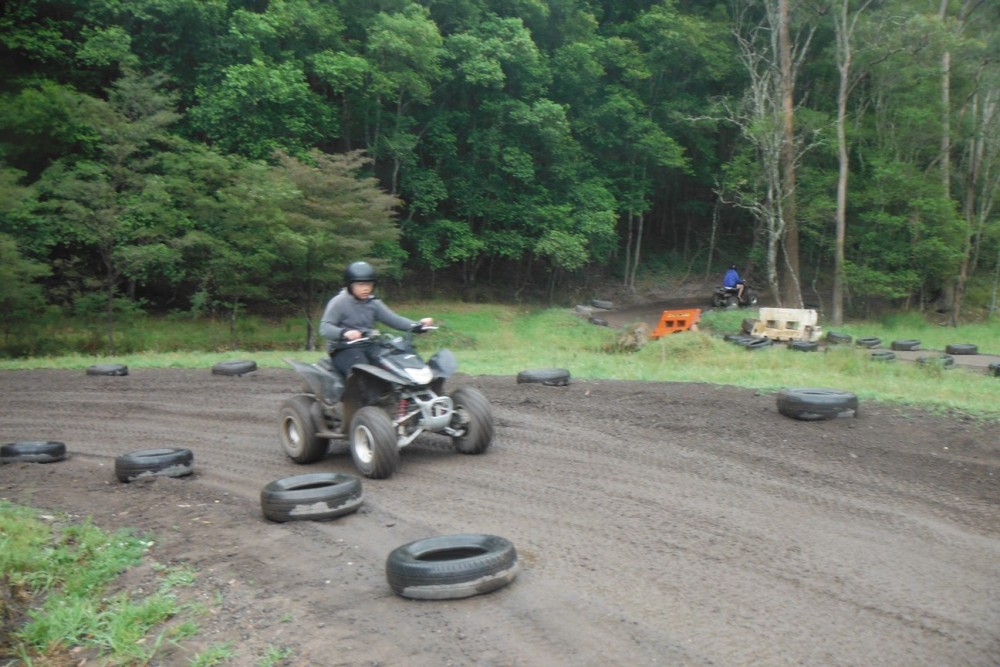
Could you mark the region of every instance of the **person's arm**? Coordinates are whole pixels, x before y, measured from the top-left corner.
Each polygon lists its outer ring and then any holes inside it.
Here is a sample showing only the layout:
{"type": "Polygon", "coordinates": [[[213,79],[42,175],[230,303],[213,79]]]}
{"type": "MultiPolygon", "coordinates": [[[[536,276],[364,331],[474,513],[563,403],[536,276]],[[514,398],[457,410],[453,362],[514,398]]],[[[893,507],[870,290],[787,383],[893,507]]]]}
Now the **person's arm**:
{"type": "Polygon", "coordinates": [[[404,331],[412,330],[419,325],[429,326],[433,320],[430,318],[424,318],[419,321],[414,321],[399,315],[394,312],[381,300],[377,300],[375,303],[376,321],[384,323],[396,329],[404,331]]]}
{"type": "Polygon", "coordinates": [[[320,334],[330,342],[342,341],[345,328],[336,323],[340,321],[340,314],[337,307],[336,300],[334,296],[328,303],[325,309],[320,322],[320,334]]]}

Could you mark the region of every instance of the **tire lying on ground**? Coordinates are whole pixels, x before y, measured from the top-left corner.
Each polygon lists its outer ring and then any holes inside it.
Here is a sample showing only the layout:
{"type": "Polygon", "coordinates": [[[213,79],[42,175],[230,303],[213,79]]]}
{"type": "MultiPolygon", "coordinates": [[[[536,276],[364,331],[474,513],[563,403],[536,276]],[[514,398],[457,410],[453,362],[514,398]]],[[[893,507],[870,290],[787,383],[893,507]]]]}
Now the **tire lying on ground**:
{"type": "Polygon", "coordinates": [[[66,447],[63,442],[51,441],[21,441],[3,445],[0,449],[0,464],[18,462],[33,462],[44,463],[60,461],[66,458],[66,447]]]}
{"type": "Polygon", "coordinates": [[[1000,362],[994,362],[989,365],[988,370],[989,374],[994,377],[1000,377],[1000,362]]]}
{"type": "Polygon", "coordinates": [[[750,335],[757,323],[756,319],[747,318],[742,320],[741,325],[741,332],[745,334],[750,335]]]}
{"type": "Polygon", "coordinates": [[[910,351],[919,349],[921,342],[915,339],[901,339],[901,340],[893,340],[890,346],[892,350],[901,351],[910,351]]]}
{"type": "Polygon", "coordinates": [[[570,378],[570,373],[567,369],[554,368],[549,369],[536,369],[524,370],[518,373],[517,378],[517,383],[540,383],[549,386],[565,386],[569,384],[570,378]]]}
{"type": "Polygon", "coordinates": [[[598,317],[590,317],[589,320],[590,323],[600,326],[608,326],[608,322],[606,319],[598,317]]]}
{"type": "Polygon", "coordinates": [[[849,335],[837,332],[831,331],[826,334],[826,339],[829,343],[836,344],[850,343],[852,341],[852,337],[849,335]]]}
{"type": "Polygon", "coordinates": [[[519,567],[516,550],[513,544],[505,538],[493,535],[475,534],[464,534],[428,538],[403,545],[393,550],[388,556],[385,569],[388,582],[393,591],[402,597],[431,600],[458,599],[491,592],[508,584],[516,577],[519,567]]]}
{"type": "Polygon", "coordinates": [[[779,413],[790,418],[807,421],[815,421],[835,418],[841,416],[858,416],[858,400],[855,394],[841,390],[826,388],[786,388],[778,393],[776,400],[779,413]]]}
{"type": "Polygon", "coordinates": [[[773,343],[770,339],[762,337],[754,337],[749,341],[742,345],[748,350],[758,350],[771,347],[773,343]]]}
{"type": "Polygon", "coordinates": [[[973,355],[978,354],[978,347],[973,344],[948,344],[945,349],[945,353],[952,355],[973,355]]]}
{"type": "Polygon", "coordinates": [[[249,360],[232,360],[219,362],[212,366],[211,371],[213,375],[234,376],[241,376],[250,372],[256,371],[258,367],[255,361],[249,360]]]}
{"type": "Polygon", "coordinates": [[[863,338],[856,339],[856,345],[860,347],[871,348],[875,348],[881,345],[881,339],[877,337],[867,337],[863,338]]]}
{"type": "Polygon", "coordinates": [[[94,376],[125,376],[129,373],[127,365],[117,364],[96,364],[86,368],[86,374],[94,376]]]}
{"type": "Polygon", "coordinates": [[[604,310],[609,310],[613,309],[613,304],[611,301],[598,299],[591,299],[591,305],[592,307],[604,310]]]}
{"type": "Polygon", "coordinates": [[[118,456],[115,460],[115,474],[118,481],[127,482],[154,476],[179,477],[192,474],[193,468],[193,453],[187,448],[160,448],[159,449],[139,450],[118,456]]]}
{"type": "Polygon", "coordinates": [[[312,473],[280,479],[267,484],[261,491],[260,499],[263,516],[271,521],[280,522],[299,520],[323,520],[335,518],[357,511],[362,503],[362,486],[360,478],[346,473],[312,473]]]}
{"type": "Polygon", "coordinates": [[[916,364],[923,366],[940,366],[944,368],[950,368],[954,366],[955,362],[954,358],[949,354],[938,354],[940,355],[926,356],[921,356],[916,359],[916,364]]]}
{"type": "Polygon", "coordinates": [[[809,352],[816,351],[818,348],[818,343],[814,341],[791,341],[787,346],[789,350],[809,352]]]}
{"type": "Polygon", "coordinates": [[[880,350],[882,351],[876,351],[871,353],[870,358],[874,361],[890,362],[895,360],[896,356],[894,352],[890,351],[880,350]]]}

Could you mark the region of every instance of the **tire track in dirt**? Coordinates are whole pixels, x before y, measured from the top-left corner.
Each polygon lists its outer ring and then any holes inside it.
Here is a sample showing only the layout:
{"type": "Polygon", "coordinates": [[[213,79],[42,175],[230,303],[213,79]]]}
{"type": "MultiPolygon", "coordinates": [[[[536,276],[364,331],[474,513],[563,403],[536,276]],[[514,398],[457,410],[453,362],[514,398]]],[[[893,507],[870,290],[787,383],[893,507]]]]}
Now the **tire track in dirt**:
{"type": "Polygon", "coordinates": [[[0,436],[7,439],[65,440],[72,457],[63,464],[0,468],[3,496],[40,500],[161,534],[160,556],[200,568],[205,590],[225,601],[207,642],[228,635],[247,646],[292,643],[301,664],[516,665],[800,665],[994,665],[1000,652],[1000,527],[997,522],[1000,425],[968,423],[867,405],[860,418],[807,424],[779,416],[772,397],[741,388],[698,385],[575,380],[568,388],[516,384],[513,377],[459,376],[452,385],[477,386],[492,402],[497,424],[495,444],[484,456],[457,455],[446,438],[426,435],[402,452],[402,470],[390,480],[364,480],[364,503],[358,512],[331,522],[269,523],[260,516],[259,489],[275,479],[308,472],[353,472],[350,455],[342,452],[307,467],[285,458],[277,438],[277,407],[301,385],[289,369],[263,369],[238,379],[201,371],[135,369],[129,377],[103,378],[59,371],[0,373],[0,436]],[[491,532],[513,540],[523,568],[516,582],[490,595],[435,604],[395,597],[384,580],[385,557],[396,546],[432,534],[491,532]],[[190,478],[117,485],[111,470],[115,454],[149,447],[189,447],[195,453],[195,473],[190,478]]]}

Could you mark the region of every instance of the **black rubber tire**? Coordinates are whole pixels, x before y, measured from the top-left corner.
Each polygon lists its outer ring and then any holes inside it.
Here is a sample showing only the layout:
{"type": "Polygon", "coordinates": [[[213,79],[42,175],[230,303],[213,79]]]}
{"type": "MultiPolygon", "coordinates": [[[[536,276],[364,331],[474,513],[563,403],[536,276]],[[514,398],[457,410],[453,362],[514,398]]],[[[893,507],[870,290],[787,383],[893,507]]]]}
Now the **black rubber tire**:
{"type": "Polygon", "coordinates": [[[745,348],[752,351],[759,350],[771,347],[773,344],[770,339],[761,337],[754,337],[743,345],[745,348]]]}
{"type": "Polygon", "coordinates": [[[973,344],[948,344],[945,349],[946,354],[955,355],[974,355],[978,354],[978,347],[973,344]]]}
{"type": "Polygon", "coordinates": [[[916,364],[923,366],[933,366],[938,365],[945,369],[954,367],[955,361],[951,355],[947,354],[940,354],[932,356],[921,356],[916,359],[916,364]]]}
{"type": "Polygon", "coordinates": [[[588,319],[590,323],[600,326],[608,326],[608,322],[606,319],[598,317],[592,317],[588,319]]]}
{"type": "Polygon", "coordinates": [[[565,369],[553,368],[551,369],[542,369],[524,370],[518,373],[517,378],[517,383],[539,383],[550,386],[565,386],[569,384],[570,378],[570,372],[565,369]]]}
{"type": "Polygon", "coordinates": [[[319,428],[315,421],[313,407],[318,402],[310,395],[298,394],[284,401],[279,410],[279,437],[285,453],[296,463],[306,464],[321,460],[328,452],[329,444],[327,440],[316,435],[319,428]]]}
{"type": "Polygon", "coordinates": [[[86,374],[93,376],[127,376],[129,373],[127,365],[117,364],[96,364],[86,368],[86,374]]]}
{"type": "Polygon", "coordinates": [[[592,307],[604,310],[609,310],[613,309],[613,304],[611,301],[596,299],[591,299],[591,305],[592,307]]]}
{"type": "Polygon", "coordinates": [[[813,341],[792,341],[787,345],[788,349],[796,351],[811,352],[817,351],[819,346],[817,342],[813,341]]]}
{"type": "Polygon", "coordinates": [[[63,442],[53,441],[20,441],[3,445],[0,449],[0,464],[19,462],[26,462],[49,463],[64,460],[66,456],[66,447],[63,442]]]}
{"type": "Polygon", "coordinates": [[[716,308],[723,308],[725,305],[725,298],[718,294],[713,294],[712,299],[712,306],[716,308]]]}
{"type": "Polygon", "coordinates": [[[993,362],[988,367],[988,371],[991,376],[996,377],[1000,377],[1000,362],[993,362]]]}
{"type": "Polygon", "coordinates": [[[451,394],[455,414],[451,425],[464,431],[464,435],[453,437],[453,442],[460,453],[473,455],[477,455],[486,451],[492,443],[494,432],[494,421],[491,406],[488,400],[479,390],[469,387],[464,387],[458,389],[451,394]]]}
{"type": "Polygon", "coordinates": [[[832,331],[827,333],[826,338],[827,341],[832,344],[843,344],[852,342],[852,338],[850,335],[832,331]]]}
{"type": "Polygon", "coordinates": [[[395,430],[390,419],[384,411],[374,406],[366,406],[359,409],[352,418],[349,429],[349,446],[356,468],[366,477],[374,479],[382,479],[391,477],[399,467],[400,457],[395,430]]]}
{"type": "Polygon", "coordinates": [[[516,549],[508,539],[492,535],[469,534],[434,537],[409,543],[394,549],[388,556],[385,569],[389,585],[396,594],[407,598],[431,600],[456,599],[492,592],[508,584],[516,577],[519,567],[516,549]]]}
{"type": "Polygon", "coordinates": [[[728,309],[738,307],[740,302],[737,296],[733,295],[729,295],[724,298],[724,307],[728,309]]]}
{"type": "Polygon", "coordinates": [[[130,482],[142,478],[154,476],[177,477],[189,475],[193,472],[193,454],[190,449],[182,448],[162,448],[158,449],[141,450],[121,455],[115,458],[115,474],[118,480],[124,482],[130,482]]]}
{"type": "Polygon", "coordinates": [[[216,363],[212,366],[211,371],[213,375],[234,376],[240,376],[257,370],[258,367],[255,361],[249,360],[230,360],[216,363]]]}
{"type": "Polygon", "coordinates": [[[914,339],[893,340],[890,346],[892,350],[901,351],[908,351],[919,350],[921,343],[921,341],[914,339]]]}
{"type": "Polygon", "coordinates": [[[867,337],[863,338],[856,339],[856,346],[863,347],[871,349],[876,348],[880,346],[882,342],[880,338],[876,337],[867,337]]]}
{"type": "Polygon", "coordinates": [[[267,484],[261,491],[260,498],[262,513],[266,519],[277,522],[283,522],[299,520],[325,520],[340,517],[357,511],[363,502],[361,480],[356,476],[344,473],[313,473],[280,479],[267,484]]]}
{"type": "Polygon", "coordinates": [[[896,357],[895,353],[891,351],[884,350],[880,350],[871,353],[870,357],[873,361],[890,362],[895,361],[896,357]]]}
{"type": "Polygon", "coordinates": [[[853,414],[854,418],[858,416],[858,400],[855,394],[841,390],[825,388],[787,388],[777,393],[777,407],[780,414],[794,419],[806,421],[815,421],[834,418],[843,415],[853,414]]]}

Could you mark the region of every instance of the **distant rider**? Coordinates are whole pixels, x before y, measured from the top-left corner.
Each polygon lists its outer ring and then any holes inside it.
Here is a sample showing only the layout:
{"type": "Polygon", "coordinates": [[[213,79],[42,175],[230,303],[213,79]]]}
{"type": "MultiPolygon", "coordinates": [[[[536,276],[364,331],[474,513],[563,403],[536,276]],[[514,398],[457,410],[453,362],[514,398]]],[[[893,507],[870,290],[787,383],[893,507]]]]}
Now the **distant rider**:
{"type": "Polygon", "coordinates": [[[724,277],[723,282],[724,287],[728,289],[736,288],[739,301],[742,302],[745,285],[745,281],[740,277],[735,264],[731,264],[724,277]]]}
{"type": "Polygon", "coordinates": [[[367,352],[368,345],[363,342],[351,345],[351,341],[356,341],[375,329],[376,321],[400,330],[412,331],[433,325],[433,319],[429,317],[414,321],[396,314],[383,302],[372,295],[377,278],[374,268],[368,262],[358,261],[349,265],[345,272],[345,287],[328,302],[320,322],[320,334],[327,339],[329,352],[334,366],[345,378],[355,365],[369,363],[367,352]]]}

